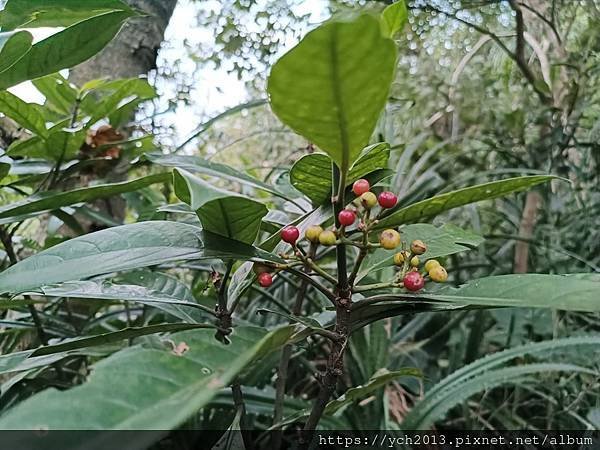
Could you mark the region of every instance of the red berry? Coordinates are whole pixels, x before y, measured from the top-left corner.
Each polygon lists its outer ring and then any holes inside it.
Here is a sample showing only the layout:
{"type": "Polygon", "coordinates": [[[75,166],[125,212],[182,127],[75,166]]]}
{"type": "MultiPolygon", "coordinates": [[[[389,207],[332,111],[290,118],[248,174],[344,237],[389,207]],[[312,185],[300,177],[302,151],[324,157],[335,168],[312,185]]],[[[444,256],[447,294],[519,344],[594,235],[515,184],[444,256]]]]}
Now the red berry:
{"type": "Polygon", "coordinates": [[[378,201],[380,206],[383,208],[391,208],[395,206],[397,202],[397,198],[395,194],[389,191],[385,191],[381,193],[380,193],[378,197],[378,201]]]}
{"type": "Polygon", "coordinates": [[[425,283],[425,279],[423,277],[419,272],[415,271],[411,271],[405,275],[403,280],[404,286],[407,290],[415,292],[420,290],[424,287],[425,283]]]}
{"type": "Polygon", "coordinates": [[[353,224],[355,222],[356,218],[356,214],[352,210],[344,209],[338,214],[338,219],[341,225],[344,226],[349,226],[353,224]]]}
{"type": "Polygon", "coordinates": [[[368,191],[369,191],[370,187],[368,180],[364,179],[359,179],[353,183],[353,185],[352,189],[355,195],[359,196],[368,191]]]}
{"type": "Polygon", "coordinates": [[[300,235],[299,229],[297,227],[293,226],[285,226],[281,231],[281,236],[282,240],[292,245],[294,245],[298,239],[300,235]]]}
{"type": "Polygon", "coordinates": [[[271,274],[266,272],[262,272],[264,273],[261,273],[257,276],[258,282],[260,286],[265,288],[271,286],[273,282],[273,278],[271,274]]]}

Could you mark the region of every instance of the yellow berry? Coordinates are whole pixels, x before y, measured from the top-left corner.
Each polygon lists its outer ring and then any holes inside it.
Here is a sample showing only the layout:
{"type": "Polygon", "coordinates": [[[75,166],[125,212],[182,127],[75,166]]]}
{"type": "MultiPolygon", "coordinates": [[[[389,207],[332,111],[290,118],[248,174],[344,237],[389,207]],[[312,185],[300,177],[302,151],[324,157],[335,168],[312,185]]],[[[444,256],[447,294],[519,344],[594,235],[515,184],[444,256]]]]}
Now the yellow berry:
{"type": "Polygon", "coordinates": [[[306,239],[312,242],[318,242],[320,234],[323,232],[323,228],[319,226],[315,225],[308,227],[305,233],[305,235],[306,239]]]}
{"type": "Polygon", "coordinates": [[[324,230],[326,231],[322,231],[319,235],[319,241],[322,245],[327,246],[331,246],[336,244],[337,238],[334,232],[330,230],[324,230]]]}
{"type": "Polygon", "coordinates": [[[362,205],[366,208],[369,209],[373,208],[378,203],[376,195],[372,192],[368,191],[368,192],[363,193],[360,197],[362,205]]]}
{"type": "Polygon", "coordinates": [[[446,281],[447,281],[448,277],[447,271],[440,265],[438,265],[434,267],[428,272],[430,277],[432,281],[442,283],[446,281]]]}
{"type": "Polygon", "coordinates": [[[418,256],[414,256],[410,261],[410,265],[413,267],[418,267],[420,262],[418,256]]]}
{"type": "Polygon", "coordinates": [[[401,237],[399,233],[395,230],[391,229],[385,229],[381,234],[379,239],[380,243],[383,248],[388,250],[392,250],[396,248],[400,245],[401,241],[401,237]]]}
{"type": "Polygon", "coordinates": [[[426,252],[427,249],[425,244],[420,240],[413,240],[411,244],[411,250],[413,254],[417,255],[421,255],[426,252]]]}
{"type": "Polygon", "coordinates": [[[396,253],[394,256],[394,264],[398,266],[399,266],[403,265],[405,260],[409,258],[410,254],[408,251],[403,251],[396,253]]]}
{"type": "Polygon", "coordinates": [[[440,264],[437,260],[433,259],[426,261],[425,265],[424,266],[425,270],[428,272],[433,268],[440,265],[440,264]]]}

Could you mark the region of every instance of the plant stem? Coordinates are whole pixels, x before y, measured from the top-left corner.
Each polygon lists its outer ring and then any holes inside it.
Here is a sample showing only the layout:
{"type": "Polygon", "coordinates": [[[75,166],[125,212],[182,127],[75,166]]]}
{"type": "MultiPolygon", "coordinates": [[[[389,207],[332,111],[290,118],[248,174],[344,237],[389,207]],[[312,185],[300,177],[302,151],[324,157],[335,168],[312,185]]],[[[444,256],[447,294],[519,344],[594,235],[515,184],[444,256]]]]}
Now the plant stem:
{"type": "MultiPolygon", "coordinates": [[[[13,246],[11,236],[7,233],[6,228],[0,227],[0,238],[10,262],[11,266],[17,263],[18,259],[13,246]]],[[[42,345],[48,345],[48,338],[38,313],[34,305],[29,303],[28,309],[32,317],[32,319],[36,327],[38,337],[42,345]]],[[[30,298],[25,295],[26,300],[30,298]]]]}
{"type": "MultiPolygon", "coordinates": [[[[321,378],[321,386],[301,435],[300,444],[307,447],[311,441],[328,401],[335,391],[338,379],[343,374],[344,364],[344,353],[349,335],[350,308],[352,303],[351,296],[351,287],[348,281],[346,253],[346,245],[341,241],[336,247],[337,269],[338,277],[334,302],[336,310],[336,322],[334,332],[341,338],[332,342],[325,373],[321,378]]],[[[341,171],[336,165],[332,163],[332,185],[334,190],[333,205],[336,228],[341,229],[337,214],[345,207],[344,193],[345,189],[346,169],[341,171]]]]}

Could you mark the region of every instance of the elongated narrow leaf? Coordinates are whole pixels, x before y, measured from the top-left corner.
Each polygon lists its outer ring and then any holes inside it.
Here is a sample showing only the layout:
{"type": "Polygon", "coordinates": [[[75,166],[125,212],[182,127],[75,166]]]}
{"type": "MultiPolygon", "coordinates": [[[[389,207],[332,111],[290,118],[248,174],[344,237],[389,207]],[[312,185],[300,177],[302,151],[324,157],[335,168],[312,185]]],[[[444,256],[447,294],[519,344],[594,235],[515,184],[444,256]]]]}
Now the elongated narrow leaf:
{"type": "Polygon", "coordinates": [[[395,44],[389,39],[382,36],[379,21],[369,14],[363,14],[351,20],[334,20],[327,22],[306,35],[302,41],[273,66],[268,82],[268,89],[272,109],[282,122],[315,144],[329,155],[343,171],[347,171],[368,143],[379,116],[386,102],[389,89],[393,79],[396,60],[395,44]]]}
{"type": "Polygon", "coordinates": [[[523,377],[531,374],[567,370],[565,371],[589,372],[584,368],[562,364],[551,365],[542,363],[513,367],[506,367],[509,363],[517,358],[530,357],[555,361],[559,358],[575,360],[571,355],[580,355],[590,361],[597,361],[597,354],[600,342],[600,336],[582,336],[573,338],[566,338],[527,344],[492,354],[478,360],[452,373],[432,387],[426,394],[425,398],[410,411],[403,423],[404,429],[418,429],[429,428],[435,421],[440,419],[452,407],[465,400],[474,393],[510,382],[516,383],[522,381],[523,377]]]}
{"type": "Polygon", "coordinates": [[[470,281],[458,288],[449,287],[431,294],[426,294],[428,298],[460,305],[475,305],[493,307],[524,307],[547,308],[575,311],[586,311],[595,312],[600,311],[600,274],[582,274],[560,275],[532,274],[509,275],[493,276],[470,281]]]}
{"type": "Polygon", "coordinates": [[[408,11],[404,0],[398,0],[385,8],[381,16],[381,25],[383,34],[386,36],[392,37],[403,29],[408,19],[408,11]]]}
{"type": "Polygon", "coordinates": [[[5,30],[12,30],[16,28],[55,27],[66,27],[86,19],[113,11],[125,11],[133,13],[132,9],[120,0],[87,0],[83,1],[75,0],[8,0],[0,14],[0,27],[5,30]]]}
{"type": "Polygon", "coordinates": [[[167,155],[155,153],[145,154],[145,158],[156,164],[167,167],[175,167],[183,169],[189,172],[203,174],[236,182],[272,193],[272,194],[291,201],[291,198],[277,189],[273,185],[265,183],[243,172],[237,170],[225,164],[215,163],[197,156],[187,155],[175,155],[171,154],[167,155]]]}
{"type": "Polygon", "coordinates": [[[130,181],[87,187],[65,192],[48,192],[32,195],[18,202],[6,205],[0,208],[0,219],[33,213],[40,213],[77,203],[93,201],[94,200],[137,190],[153,184],[170,181],[171,176],[167,173],[162,173],[148,176],[138,179],[130,181]]]}
{"type": "Polygon", "coordinates": [[[242,242],[253,243],[259,231],[262,219],[268,211],[265,205],[249,198],[227,191],[219,189],[186,171],[176,168],[173,173],[175,193],[181,200],[190,205],[197,214],[205,230],[242,242]]]}
{"type": "Polygon", "coordinates": [[[68,282],[50,286],[42,286],[37,293],[47,296],[86,299],[120,301],[129,301],[154,306],[188,323],[197,323],[206,319],[207,315],[201,311],[202,307],[196,301],[191,291],[180,281],[163,273],[141,270],[121,275],[121,276],[108,280],[95,280],[68,282]]]}
{"type": "Polygon", "coordinates": [[[132,104],[136,105],[145,100],[148,100],[156,96],[156,92],[146,79],[138,78],[133,78],[120,81],[117,89],[98,102],[91,96],[87,96],[81,108],[91,111],[91,117],[86,124],[91,125],[108,116],[119,108],[132,104]]]}
{"type": "MultiPolygon", "coordinates": [[[[269,333],[260,328],[238,327],[231,336],[231,344],[225,345],[214,339],[214,330],[192,330],[171,335],[169,339],[176,343],[185,342],[189,350],[181,356],[168,349],[164,350],[134,347],[118,352],[95,365],[88,381],[67,391],[46,390],[22,402],[0,418],[0,429],[55,429],[77,429],[84,430],[103,429],[168,430],[176,427],[206,404],[224,387],[247,366],[284,345],[292,334],[294,327],[284,327],[269,333]]],[[[141,439],[126,448],[147,448],[149,443],[141,439]]],[[[91,436],[86,442],[86,448],[96,448],[91,436]]],[[[67,444],[61,448],[71,448],[67,444]]]]}
{"type": "Polygon", "coordinates": [[[0,112],[9,117],[24,128],[29,130],[43,137],[47,135],[46,122],[38,104],[29,104],[7,91],[0,91],[0,112]]]}
{"type": "MultiPolygon", "coordinates": [[[[330,200],[331,196],[332,174],[331,159],[326,155],[321,153],[313,153],[302,157],[295,163],[290,172],[290,179],[293,186],[312,200],[315,205],[321,205],[330,200]]],[[[364,149],[357,161],[352,165],[348,177],[348,186],[356,180],[376,170],[386,168],[389,157],[389,144],[385,143],[378,143],[364,149]]]]}
{"type": "Polygon", "coordinates": [[[8,69],[27,53],[31,48],[33,37],[28,31],[17,31],[15,32],[0,32],[0,73],[8,69]]]}
{"type": "Polygon", "coordinates": [[[401,225],[431,218],[445,211],[476,202],[498,198],[512,193],[526,190],[536,185],[550,181],[557,177],[542,175],[511,178],[469,187],[439,195],[396,210],[382,219],[376,227],[378,229],[394,227],[401,225]]]}
{"type": "Polygon", "coordinates": [[[103,14],[75,24],[33,45],[29,51],[18,61],[8,69],[0,73],[0,89],[5,89],[24,81],[34,79],[67,68],[72,67],[92,57],[108,44],[120,29],[125,20],[134,14],[130,11],[117,11],[103,14]]]}
{"type": "Polygon", "coordinates": [[[45,106],[62,115],[71,115],[78,95],[77,89],[64,77],[60,73],[56,73],[34,80],[33,83],[37,90],[41,92],[46,99],[45,106]]]}
{"type": "MultiPolygon", "coordinates": [[[[430,259],[446,256],[472,249],[480,245],[484,240],[481,236],[450,224],[445,224],[439,227],[429,224],[412,224],[400,228],[402,241],[406,248],[410,247],[410,243],[416,239],[422,240],[427,245],[427,251],[420,257],[423,261],[430,259]]],[[[366,258],[363,264],[363,268],[359,274],[358,278],[359,280],[371,273],[393,265],[393,256],[394,252],[387,251],[383,249],[377,249],[366,258]]]]}
{"type": "Polygon", "coordinates": [[[173,261],[221,258],[268,260],[282,262],[278,257],[243,243],[226,239],[221,236],[202,231],[198,227],[181,223],[161,221],[150,221],[107,229],[75,238],[52,247],[28,258],[0,273],[0,293],[17,293],[34,290],[44,286],[69,281],[73,281],[108,273],[146,267],[173,261]]]}
{"type": "Polygon", "coordinates": [[[348,389],[343,395],[336,399],[329,402],[326,407],[325,414],[334,414],[342,408],[366,397],[372,393],[384,387],[390,382],[402,377],[416,377],[421,378],[422,374],[420,370],[415,368],[403,368],[398,370],[392,371],[385,369],[381,369],[374,374],[366,384],[348,389]]]}
{"type": "Polygon", "coordinates": [[[67,356],[78,354],[78,350],[111,344],[138,337],[161,333],[174,332],[202,328],[215,328],[215,325],[203,324],[162,323],[139,327],[132,327],[117,331],[90,336],[68,339],[61,342],[40,347],[30,350],[22,351],[0,356],[0,374],[23,371],[36,367],[40,367],[48,365],[67,356]],[[48,355],[56,356],[48,358],[48,355]]]}

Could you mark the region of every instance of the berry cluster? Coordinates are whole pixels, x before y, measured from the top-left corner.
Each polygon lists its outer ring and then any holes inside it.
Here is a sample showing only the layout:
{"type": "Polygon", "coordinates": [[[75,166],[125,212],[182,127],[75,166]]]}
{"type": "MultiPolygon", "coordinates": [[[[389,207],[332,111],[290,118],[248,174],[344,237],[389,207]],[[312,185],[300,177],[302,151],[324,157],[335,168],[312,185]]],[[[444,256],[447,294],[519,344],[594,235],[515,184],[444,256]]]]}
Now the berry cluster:
{"type": "MultiPolygon", "coordinates": [[[[342,244],[354,246],[359,249],[359,255],[350,278],[353,283],[359,266],[369,250],[379,248],[394,250],[402,246],[402,250],[394,254],[394,263],[399,269],[393,281],[386,285],[390,287],[399,287],[411,292],[420,291],[425,285],[426,279],[436,282],[445,282],[448,277],[446,270],[436,259],[427,260],[420,271],[421,262],[419,257],[427,251],[425,243],[420,240],[415,240],[410,243],[409,249],[404,248],[400,233],[394,229],[385,229],[378,235],[378,243],[372,242],[371,233],[383,212],[396,206],[398,199],[394,193],[385,191],[377,195],[370,191],[370,183],[365,179],[360,179],[354,182],[352,189],[357,198],[347,207],[339,212],[337,216],[338,228],[325,229],[317,225],[308,226],[303,236],[310,244],[312,256],[318,246],[332,246],[342,244]],[[381,210],[377,216],[371,219],[371,213],[378,204],[381,210]]],[[[295,255],[281,255],[289,259],[296,259],[307,267],[326,277],[327,273],[316,264],[313,257],[309,256],[297,245],[300,238],[300,230],[295,226],[285,226],[280,233],[281,239],[292,246],[295,255]]],[[[273,282],[271,267],[255,263],[254,268],[260,286],[269,287],[273,282]]],[[[363,290],[367,290],[362,286],[358,286],[363,290]]]]}

